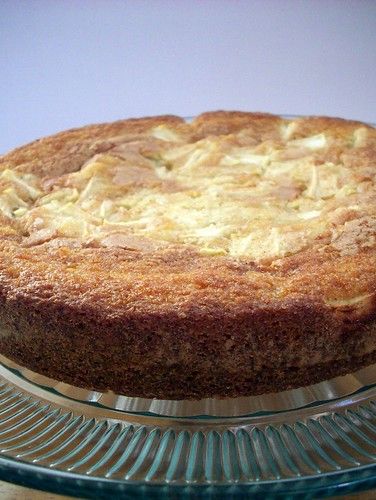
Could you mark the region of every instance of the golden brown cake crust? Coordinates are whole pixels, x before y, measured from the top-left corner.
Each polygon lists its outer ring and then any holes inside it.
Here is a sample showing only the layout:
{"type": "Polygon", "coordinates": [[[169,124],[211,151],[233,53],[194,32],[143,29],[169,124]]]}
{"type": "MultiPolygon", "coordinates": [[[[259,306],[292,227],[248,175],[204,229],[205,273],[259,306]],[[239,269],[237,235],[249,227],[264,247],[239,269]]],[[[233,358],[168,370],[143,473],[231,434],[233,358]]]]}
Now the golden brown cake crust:
{"type": "MultiPolygon", "coordinates": [[[[138,396],[181,399],[214,396],[228,397],[274,391],[314,382],[353,370],[376,360],[376,130],[362,123],[326,117],[312,117],[288,121],[276,116],[261,113],[221,112],[204,113],[187,125],[180,117],[169,116],[120,121],[110,124],[95,125],[60,133],[14,150],[0,159],[0,171],[34,175],[43,180],[62,178],[80,170],[94,157],[119,151],[138,141],[144,141],[149,156],[151,130],[169,131],[160,150],[175,148],[176,139],[186,145],[218,140],[231,144],[231,148],[270,147],[294,157],[277,161],[296,161],[295,155],[309,157],[310,165],[348,168],[363,191],[345,194],[337,204],[309,178],[305,187],[309,200],[323,207],[323,229],[313,236],[309,233],[306,246],[294,243],[285,250],[283,233],[275,253],[256,254],[254,248],[238,253],[221,240],[219,253],[202,252],[201,239],[187,245],[176,239],[151,247],[136,234],[136,244],[102,244],[105,239],[95,240],[68,235],[62,230],[45,240],[30,240],[29,227],[0,209],[0,319],[3,330],[0,340],[0,352],[36,371],[77,385],[138,396]],[[293,141],[314,137],[316,142],[322,140],[322,134],[331,141],[311,151],[312,146],[293,141]],[[290,134],[283,147],[277,147],[285,133],[290,134]]],[[[336,181],[346,185],[341,170],[336,181]]],[[[298,235],[303,238],[303,226],[297,226],[298,235]]],[[[33,208],[33,200],[26,210],[33,208]]]]}

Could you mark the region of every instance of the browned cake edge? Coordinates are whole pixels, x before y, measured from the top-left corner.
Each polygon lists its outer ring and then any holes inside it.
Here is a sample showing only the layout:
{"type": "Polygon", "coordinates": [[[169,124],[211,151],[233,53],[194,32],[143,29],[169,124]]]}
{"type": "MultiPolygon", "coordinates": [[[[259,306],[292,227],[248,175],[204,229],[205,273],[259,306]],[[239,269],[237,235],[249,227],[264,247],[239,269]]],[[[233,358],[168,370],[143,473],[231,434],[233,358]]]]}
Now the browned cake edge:
{"type": "Polygon", "coordinates": [[[376,361],[376,350],[366,353],[368,341],[376,336],[376,321],[368,321],[347,329],[325,312],[319,304],[293,303],[284,311],[263,306],[231,316],[218,308],[191,311],[187,318],[183,319],[177,314],[153,315],[112,319],[104,317],[95,310],[74,309],[62,303],[39,303],[32,297],[18,298],[17,302],[11,302],[1,308],[0,319],[3,329],[0,345],[2,354],[39,373],[81,387],[103,391],[110,390],[120,394],[165,399],[184,399],[208,397],[233,397],[267,393],[307,385],[350,372],[376,361]],[[176,352],[180,352],[178,362],[173,362],[176,352]]]}

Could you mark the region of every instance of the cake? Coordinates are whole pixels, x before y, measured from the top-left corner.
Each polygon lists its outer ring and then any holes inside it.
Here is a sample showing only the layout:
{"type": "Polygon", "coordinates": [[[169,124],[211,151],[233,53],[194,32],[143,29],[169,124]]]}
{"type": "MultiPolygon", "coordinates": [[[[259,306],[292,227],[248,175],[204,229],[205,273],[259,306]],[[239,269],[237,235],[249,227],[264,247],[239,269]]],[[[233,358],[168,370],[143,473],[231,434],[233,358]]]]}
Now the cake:
{"type": "Polygon", "coordinates": [[[274,392],[311,384],[354,371],[376,361],[376,129],[364,123],[328,117],[283,118],[272,114],[221,111],[205,113],[190,121],[174,116],[131,119],[69,130],[16,149],[0,158],[0,353],[24,367],[75,386],[133,396],[167,399],[227,398],[274,392]]]}

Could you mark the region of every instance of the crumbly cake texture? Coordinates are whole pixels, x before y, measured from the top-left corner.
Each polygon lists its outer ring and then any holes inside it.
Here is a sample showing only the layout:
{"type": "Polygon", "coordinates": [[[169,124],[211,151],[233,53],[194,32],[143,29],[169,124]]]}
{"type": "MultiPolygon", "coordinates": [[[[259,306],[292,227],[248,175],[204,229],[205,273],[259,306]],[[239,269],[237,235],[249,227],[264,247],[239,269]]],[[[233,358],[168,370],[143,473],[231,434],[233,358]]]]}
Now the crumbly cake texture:
{"type": "Polygon", "coordinates": [[[0,353],[35,371],[75,385],[103,391],[110,390],[132,396],[180,399],[211,397],[231,397],[272,392],[314,383],[371,364],[376,360],[376,129],[363,123],[324,117],[285,119],[269,114],[219,111],[202,114],[190,123],[174,116],[133,119],[70,130],[23,146],[0,158],[0,353]]]}

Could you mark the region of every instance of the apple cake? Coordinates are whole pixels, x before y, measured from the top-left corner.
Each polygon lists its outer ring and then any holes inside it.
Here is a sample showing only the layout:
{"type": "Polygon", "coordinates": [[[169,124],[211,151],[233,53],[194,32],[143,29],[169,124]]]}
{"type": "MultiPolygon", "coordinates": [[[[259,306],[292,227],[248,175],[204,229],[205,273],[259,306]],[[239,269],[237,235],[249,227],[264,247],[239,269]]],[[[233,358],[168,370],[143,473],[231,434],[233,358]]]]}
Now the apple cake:
{"type": "Polygon", "coordinates": [[[34,371],[77,386],[133,396],[178,399],[254,395],[308,385],[370,365],[376,358],[376,129],[364,123],[325,117],[284,118],[270,114],[220,111],[205,113],[190,121],[174,116],[131,119],[69,130],[14,150],[0,158],[0,354],[34,371]]]}

